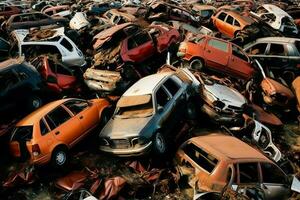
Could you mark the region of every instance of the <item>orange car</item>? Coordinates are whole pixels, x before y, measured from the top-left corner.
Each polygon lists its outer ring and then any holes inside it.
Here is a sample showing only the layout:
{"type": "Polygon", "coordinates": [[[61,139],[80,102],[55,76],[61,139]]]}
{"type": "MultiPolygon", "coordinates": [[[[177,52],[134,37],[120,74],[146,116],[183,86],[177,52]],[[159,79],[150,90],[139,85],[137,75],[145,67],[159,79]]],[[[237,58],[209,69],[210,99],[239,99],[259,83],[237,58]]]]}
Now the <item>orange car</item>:
{"type": "Polygon", "coordinates": [[[81,140],[94,128],[102,121],[108,120],[108,111],[110,104],[107,100],[103,99],[84,100],[80,99],[71,98],[69,99],[64,99],[52,102],[38,109],[17,123],[12,133],[10,141],[10,150],[13,156],[23,159],[30,158],[30,161],[35,164],[45,164],[51,161],[54,166],[59,167],[64,166],[68,160],[68,150],[81,140]]]}
{"type": "Polygon", "coordinates": [[[233,38],[237,36],[237,34],[247,26],[253,24],[254,22],[255,21],[250,18],[245,16],[243,16],[233,11],[226,11],[222,10],[218,12],[213,16],[211,17],[214,25],[221,33],[228,37],[233,38]]]}

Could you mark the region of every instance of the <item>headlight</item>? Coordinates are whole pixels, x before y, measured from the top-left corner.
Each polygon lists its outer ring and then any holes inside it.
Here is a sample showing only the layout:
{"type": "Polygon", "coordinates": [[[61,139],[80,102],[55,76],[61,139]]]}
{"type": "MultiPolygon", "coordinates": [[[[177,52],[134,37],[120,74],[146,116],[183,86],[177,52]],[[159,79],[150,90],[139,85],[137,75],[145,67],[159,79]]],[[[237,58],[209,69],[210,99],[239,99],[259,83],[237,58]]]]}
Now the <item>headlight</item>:
{"type": "Polygon", "coordinates": [[[131,140],[133,146],[138,145],[145,145],[148,141],[147,142],[146,138],[142,137],[136,137],[131,140]]]}
{"type": "Polygon", "coordinates": [[[222,109],[226,106],[225,105],[223,102],[219,101],[215,101],[213,103],[215,109],[217,109],[215,110],[219,112],[223,110],[222,109]]]}
{"type": "Polygon", "coordinates": [[[100,141],[100,146],[109,146],[110,145],[107,139],[103,138],[101,138],[100,141]]]}
{"type": "Polygon", "coordinates": [[[269,145],[269,140],[270,140],[268,136],[268,134],[265,129],[262,129],[260,137],[258,143],[259,146],[264,149],[269,145]]]}

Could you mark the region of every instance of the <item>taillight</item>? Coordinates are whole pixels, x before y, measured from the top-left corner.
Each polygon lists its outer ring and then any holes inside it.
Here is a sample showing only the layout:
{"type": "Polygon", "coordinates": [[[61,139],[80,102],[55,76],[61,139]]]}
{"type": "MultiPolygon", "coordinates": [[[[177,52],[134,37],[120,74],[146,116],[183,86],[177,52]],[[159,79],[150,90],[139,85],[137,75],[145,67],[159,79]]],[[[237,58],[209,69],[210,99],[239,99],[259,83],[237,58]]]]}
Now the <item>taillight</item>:
{"type": "Polygon", "coordinates": [[[297,64],[297,68],[300,68],[300,64],[297,64]]]}
{"type": "Polygon", "coordinates": [[[41,152],[38,144],[34,144],[33,146],[32,144],[32,152],[33,156],[37,156],[40,155],[41,152]]]}

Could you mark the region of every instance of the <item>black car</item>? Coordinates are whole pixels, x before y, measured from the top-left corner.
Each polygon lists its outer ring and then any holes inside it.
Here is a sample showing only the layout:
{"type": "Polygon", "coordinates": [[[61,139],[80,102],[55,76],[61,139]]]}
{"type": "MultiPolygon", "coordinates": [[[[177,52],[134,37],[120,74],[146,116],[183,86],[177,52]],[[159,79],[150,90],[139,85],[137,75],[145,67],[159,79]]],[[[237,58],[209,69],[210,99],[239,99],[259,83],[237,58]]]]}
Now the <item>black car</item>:
{"type": "Polygon", "coordinates": [[[9,114],[20,113],[17,111],[25,110],[28,112],[34,110],[42,105],[42,97],[45,90],[45,86],[39,74],[34,67],[20,59],[10,59],[0,63],[0,113],[11,113],[9,114]]]}

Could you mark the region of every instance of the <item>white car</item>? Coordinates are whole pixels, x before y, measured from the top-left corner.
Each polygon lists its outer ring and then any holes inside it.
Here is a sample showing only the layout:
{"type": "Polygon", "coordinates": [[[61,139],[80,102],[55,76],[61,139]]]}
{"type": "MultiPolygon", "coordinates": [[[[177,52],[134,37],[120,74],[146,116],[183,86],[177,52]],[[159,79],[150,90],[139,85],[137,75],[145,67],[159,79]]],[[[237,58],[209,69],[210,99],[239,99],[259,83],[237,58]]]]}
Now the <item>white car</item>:
{"type": "Polygon", "coordinates": [[[15,39],[17,43],[18,49],[18,56],[23,56],[23,55],[27,57],[40,55],[44,54],[48,54],[57,55],[60,60],[65,64],[69,66],[84,66],[86,63],[85,58],[82,52],[78,48],[72,40],[67,37],[64,33],[64,27],[54,29],[48,29],[40,30],[37,32],[33,33],[26,29],[21,29],[13,31],[12,35],[15,39]]]}
{"type": "Polygon", "coordinates": [[[256,13],[250,12],[254,15],[259,17],[273,28],[280,31],[284,33],[289,33],[298,34],[298,30],[297,27],[294,22],[293,18],[283,10],[276,6],[271,4],[262,4],[256,11],[256,13]]]}

